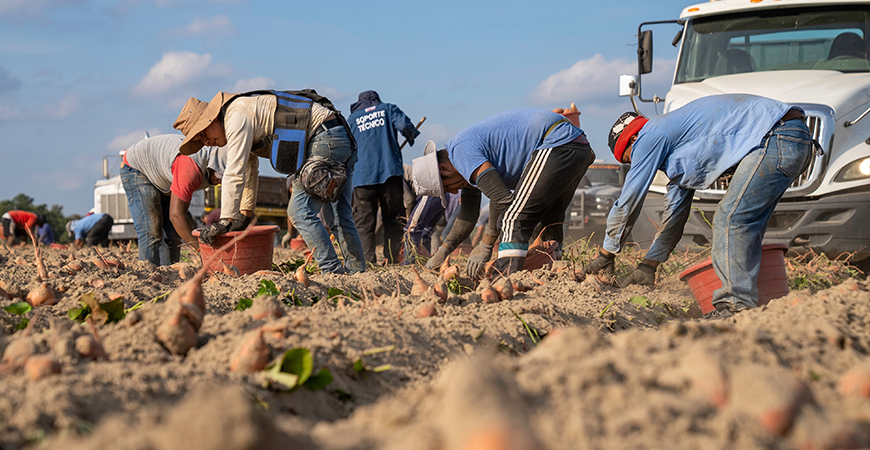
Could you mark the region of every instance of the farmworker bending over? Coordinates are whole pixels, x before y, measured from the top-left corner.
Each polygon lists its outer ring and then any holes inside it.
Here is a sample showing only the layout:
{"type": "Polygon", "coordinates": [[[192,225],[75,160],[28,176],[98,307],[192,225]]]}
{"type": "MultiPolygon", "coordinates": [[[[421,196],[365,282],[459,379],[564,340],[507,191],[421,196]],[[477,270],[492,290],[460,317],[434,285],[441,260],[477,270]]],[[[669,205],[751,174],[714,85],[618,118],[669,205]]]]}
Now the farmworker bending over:
{"type": "Polygon", "coordinates": [[[32,233],[36,231],[36,227],[39,227],[45,224],[45,217],[40,214],[19,210],[9,210],[0,217],[0,222],[2,222],[3,231],[3,235],[8,245],[12,246],[16,238],[20,238],[23,244],[25,240],[28,236],[27,229],[31,229],[32,233]]]}
{"type": "MultiPolygon", "coordinates": [[[[443,196],[443,190],[454,193],[462,189],[459,214],[448,236],[426,267],[438,267],[450,252],[473,231],[480,207],[480,191],[490,199],[490,217],[484,237],[468,257],[468,274],[473,277],[480,276],[491,255],[495,241],[501,239],[495,266],[496,272],[505,275],[522,270],[530,240],[535,238],[533,231],[539,223],[544,225],[543,239],[561,243],[563,238],[562,222],[576,187],[595,157],[583,131],[557,113],[534,109],[519,109],[498,114],[463,130],[442,149],[414,160],[414,184],[419,195],[443,196]]],[[[435,146],[431,141],[426,146],[435,146]]]]}
{"type": "Polygon", "coordinates": [[[376,263],[376,221],[380,209],[384,233],[383,257],[390,263],[398,262],[403,227],[399,220],[404,214],[403,191],[403,161],[396,134],[401,133],[412,147],[419,132],[408,117],[395,104],[382,103],[376,91],[365,91],[359,94],[359,101],[351,105],[351,113],[348,119],[350,129],[359,149],[359,158],[353,180],[353,217],[360,234],[366,261],[376,263]]]}
{"type": "Polygon", "coordinates": [[[94,213],[77,220],[69,221],[66,226],[67,231],[74,239],[74,244],[77,248],[81,248],[85,243],[90,246],[95,246],[99,245],[108,246],[109,242],[108,236],[114,223],[113,217],[105,213],[94,213]]]}
{"type": "Polygon", "coordinates": [[[320,269],[325,272],[340,273],[365,271],[365,263],[360,238],[353,221],[351,205],[353,169],[357,159],[355,145],[345,120],[328,99],[311,90],[298,91],[255,91],[243,94],[219,93],[208,103],[190,97],[173,126],[187,136],[178,150],[185,155],[196,153],[204,145],[224,147],[227,157],[227,165],[222,181],[221,219],[204,228],[199,238],[210,245],[219,234],[244,229],[250,221],[256,202],[258,175],[258,156],[269,159],[276,172],[296,175],[287,212],[308,246],[312,248],[320,269]],[[327,230],[316,216],[321,207],[326,224],[338,240],[344,259],[343,263],[338,259],[327,230]]]}
{"type": "Polygon", "coordinates": [[[139,259],[149,261],[157,265],[167,265],[180,261],[182,239],[194,248],[198,248],[198,240],[191,235],[195,223],[188,211],[193,192],[201,189],[220,184],[226,164],[226,153],[215,147],[207,147],[189,156],[180,154],[179,148],[184,139],[183,135],[167,134],[141,140],[126,150],[120,172],[121,178],[136,231],[139,245],[139,259]],[[163,240],[168,247],[168,258],[164,253],[162,262],[159,249],[163,240]]]}
{"type": "Polygon", "coordinates": [[[47,222],[39,226],[36,235],[37,239],[39,243],[47,246],[56,242],[56,237],[53,231],[47,222]]]}
{"type": "Polygon", "coordinates": [[[810,163],[812,141],[801,109],[768,98],[742,94],[703,97],[665,115],[650,119],[631,113],[624,113],[611,128],[609,145],[617,161],[631,164],[620,196],[610,211],[602,250],[586,269],[590,273],[601,272],[613,276],[615,254],[621,250],[640,212],[643,201],[657,171],[662,170],[670,180],[667,187],[666,208],[659,230],[644,259],[628,277],[620,282],[622,287],[633,284],[654,285],[657,266],[666,260],[681,238],[684,226],[689,216],[694,190],[708,188],[723,174],[733,173],[728,189],[719,204],[713,220],[712,265],[723,286],[713,293],[714,317],[725,317],[755,306],[758,299],[757,281],[760,265],[762,240],[771,214],[788,186],[810,163]]]}

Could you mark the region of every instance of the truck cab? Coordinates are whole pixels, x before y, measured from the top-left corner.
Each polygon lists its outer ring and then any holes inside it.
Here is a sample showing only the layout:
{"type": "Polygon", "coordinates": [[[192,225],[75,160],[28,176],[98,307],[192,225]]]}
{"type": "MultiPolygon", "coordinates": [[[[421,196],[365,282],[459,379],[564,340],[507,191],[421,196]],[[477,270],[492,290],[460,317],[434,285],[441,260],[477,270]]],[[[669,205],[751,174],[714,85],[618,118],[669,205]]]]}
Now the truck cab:
{"type": "MultiPolygon", "coordinates": [[[[674,22],[680,28],[673,42],[680,48],[672,85],[664,100],[657,96],[647,100],[641,91],[643,74],[652,71],[652,31],[642,28],[666,22],[646,22],[639,27],[638,77],[621,77],[620,95],[627,91],[641,100],[663,103],[664,114],[702,96],[731,93],[747,93],[768,97],[803,108],[813,137],[821,147],[807,168],[787,190],[771,218],[765,237],[765,243],[782,243],[798,253],[813,249],[834,257],[851,252],[854,260],[870,257],[870,185],[870,46],[870,2],[842,0],[726,0],[709,2],[686,7],[674,22]]],[[[707,189],[695,191],[692,213],[685,227],[682,245],[708,245],[712,239],[711,221],[718,203],[728,186],[728,179],[720,179],[707,189]]],[[[648,247],[654,237],[663,212],[667,180],[661,172],[650,189],[642,212],[631,235],[643,247],[648,247]]]]}

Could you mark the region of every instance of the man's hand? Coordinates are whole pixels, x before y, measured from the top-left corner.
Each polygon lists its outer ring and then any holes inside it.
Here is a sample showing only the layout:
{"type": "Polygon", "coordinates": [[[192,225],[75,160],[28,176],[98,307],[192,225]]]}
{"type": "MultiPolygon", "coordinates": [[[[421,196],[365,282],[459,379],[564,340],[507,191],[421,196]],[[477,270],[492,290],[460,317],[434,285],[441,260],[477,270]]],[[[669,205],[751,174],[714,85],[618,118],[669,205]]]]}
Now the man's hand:
{"type": "Polygon", "coordinates": [[[434,255],[429,259],[425,267],[427,269],[437,270],[444,262],[449,254],[449,250],[443,245],[438,247],[438,249],[434,255]]]}
{"type": "Polygon", "coordinates": [[[590,264],[586,266],[585,270],[587,274],[595,274],[602,273],[606,276],[611,277],[614,275],[615,267],[615,254],[605,254],[599,251],[598,256],[590,264]]]}
{"type": "Polygon", "coordinates": [[[230,220],[225,218],[223,218],[218,221],[204,228],[200,234],[200,241],[205,244],[210,245],[214,244],[216,237],[226,233],[230,230],[232,224],[230,220]]]}
{"type": "Polygon", "coordinates": [[[656,276],[656,268],[651,265],[643,263],[640,263],[632,273],[619,281],[619,287],[622,288],[626,287],[632,284],[645,285],[654,285],[656,276]]]}
{"type": "Polygon", "coordinates": [[[467,275],[473,278],[478,278],[483,272],[486,264],[490,259],[492,254],[493,246],[492,244],[488,244],[481,242],[473,249],[468,258],[467,269],[467,275]]]}
{"type": "Polygon", "coordinates": [[[232,224],[229,231],[243,231],[251,223],[252,217],[241,214],[237,214],[235,218],[232,222],[232,224]]]}

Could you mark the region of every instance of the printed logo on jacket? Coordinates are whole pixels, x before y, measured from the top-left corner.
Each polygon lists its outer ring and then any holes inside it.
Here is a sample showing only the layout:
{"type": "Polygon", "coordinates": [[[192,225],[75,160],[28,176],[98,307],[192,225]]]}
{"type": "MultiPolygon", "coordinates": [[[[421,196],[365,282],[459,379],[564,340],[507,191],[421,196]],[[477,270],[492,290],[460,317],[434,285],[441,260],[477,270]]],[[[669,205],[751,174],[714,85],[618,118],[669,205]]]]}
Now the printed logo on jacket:
{"type": "MultiPolygon", "coordinates": [[[[359,117],[355,120],[355,124],[357,127],[359,132],[361,132],[375,128],[385,126],[385,110],[380,110],[359,117]]],[[[376,108],[374,107],[366,108],[366,111],[376,108]]]]}

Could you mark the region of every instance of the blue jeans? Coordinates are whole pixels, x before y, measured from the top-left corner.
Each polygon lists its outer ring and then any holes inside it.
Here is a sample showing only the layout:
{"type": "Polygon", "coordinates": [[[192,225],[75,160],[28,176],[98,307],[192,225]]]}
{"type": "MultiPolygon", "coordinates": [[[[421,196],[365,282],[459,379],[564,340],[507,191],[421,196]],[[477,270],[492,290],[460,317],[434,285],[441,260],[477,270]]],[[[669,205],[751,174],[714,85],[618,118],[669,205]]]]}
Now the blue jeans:
{"type": "Polygon", "coordinates": [[[120,175],[137,235],[140,260],[147,260],[157,265],[168,265],[180,260],[180,247],[182,240],[169,219],[170,196],[163,193],[152,184],[145,175],[125,164],[120,168],[120,175]],[[160,248],[165,236],[166,247],[160,248]]]}
{"type": "Polygon", "coordinates": [[[796,119],[775,125],[758,146],[742,159],[735,171],[725,195],[719,203],[713,221],[712,264],[715,272],[722,283],[722,287],[714,292],[712,303],[719,308],[739,309],[756,307],[759,296],[757,282],[761,262],[762,242],[769,220],[778,202],[790,184],[808,166],[812,153],[812,141],[807,126],[800,120],[796,119]]]}
{"type": "Polygon", "coordinates": [[[310,154],[344,162],[348,179],[337,201],[326,204],[311,198],[302,188],[298,180],[293,181],[293,192],[288,207],[288,214],[309,248],[313,248],[314,256],[321,271],[332,273],[353,273],[365,271],[365,259],[361,240],[354,222],[351,203],[353,190],[352,175],[358,157],[353,150],[351,140],[342,126],[336,126],[320,132],[309,141],[310,154]],[[338,258],[329,236],[330,232],[336,237],[344,259],[344,264],[338,258]],[[316,215],[321,209],[326,228],[316,215]]]}

